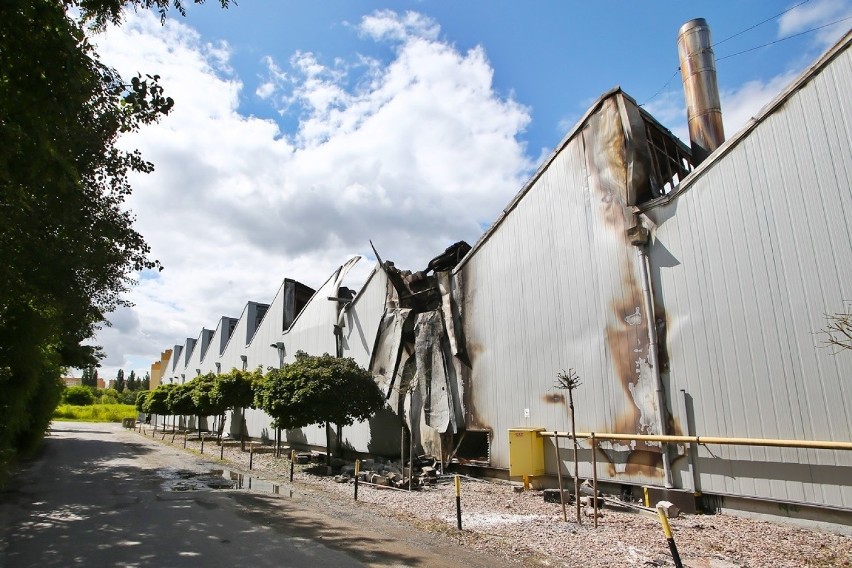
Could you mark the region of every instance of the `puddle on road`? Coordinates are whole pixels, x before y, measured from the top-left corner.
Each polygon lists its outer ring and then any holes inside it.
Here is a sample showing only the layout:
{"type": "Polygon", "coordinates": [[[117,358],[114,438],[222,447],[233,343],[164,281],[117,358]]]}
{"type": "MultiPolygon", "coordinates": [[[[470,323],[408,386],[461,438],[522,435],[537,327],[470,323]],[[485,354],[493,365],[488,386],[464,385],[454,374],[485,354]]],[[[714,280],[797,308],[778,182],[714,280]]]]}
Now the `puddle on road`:
{"type": "Polygon", "coordinates": [[[204,472],[196,472],[185,470],[166,469],[159,472],[160,476],[167,480],[163,483],[163,488],[168,491],[184,492],[190,491],[225,490],[233,489],[238,490],[245,490],[282,495],[289,497],[293,496],[292,489],[282,489],[280,484],[257,478],[230,470],[211,470],[204,472]]]}

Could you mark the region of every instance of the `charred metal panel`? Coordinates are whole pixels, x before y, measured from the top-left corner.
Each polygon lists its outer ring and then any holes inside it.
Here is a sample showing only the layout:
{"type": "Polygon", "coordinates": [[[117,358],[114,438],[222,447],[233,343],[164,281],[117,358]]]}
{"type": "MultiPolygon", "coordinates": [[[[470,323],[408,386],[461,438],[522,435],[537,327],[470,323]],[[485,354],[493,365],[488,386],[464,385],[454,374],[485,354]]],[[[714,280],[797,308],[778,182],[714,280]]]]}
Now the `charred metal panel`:
{"type": "MultiPolygon", "coordinates": [[[[650,254],[655,290],[666,309],[669,390],[680,398],[678,421],[694,424],[694,431],[722,436],[849,441],[852,430],[852,357],[822,347],[820,331],[827,324],[824,315],[852,309],[846,302],[852,298],[852,131],[840,117],[852,117],[852,56],[848,50],[852,33],[845,38],[747,126],[711,155],[677,190],[677,196],[645,212],[656,228],[650,254]]],[[[784,500],[852,509],[852,454],[818,450],[717,446],[698,448],[697,471],[701,491],[784,500]]]]}
{"type": "MultiPolygon", "coordinates": [[[[637,223],[631,205],[653,195],[648,173],[652,171],[652,154],[647,145],[646,120],[631,99],[616,91],[605,96],[586,116],[582,125],[537,174],[455,274],[463,285],[460,319],[472,367],[465,374],[464,392],[468,428],[492,429],[494,436],[491,458],[493,466],[508,467],[506,432],[512,426],[540,426],[564,430],[570,429],[564,398],[552,388],[557,372],[574,367],[585,381],[577,397],[577,428],[596,431],[657,433],[660,421],[653,378],[649,368],[648,316],[644,313],[637,254],[626,233],[637,223]]],[[[618,480],[658,483],[662,474],[659,445],[641,444],[610,448],[612,465],[608,476],[618,480]]],[[[588,460],[581,475],[592,474],[588,460]]]]}
{"type": "Polygon", "coordinates": [[[399,387],[397,377],[403,372],[400,364],[404,351],[405,340],[403,336],[405,329],[410,334],[413,328],[413,320],[411,308],[391,308],[384,313],[375,336],[375,343],[369,369],[377,378],[386,398],[390,399],[394,389],[399,387]]]}

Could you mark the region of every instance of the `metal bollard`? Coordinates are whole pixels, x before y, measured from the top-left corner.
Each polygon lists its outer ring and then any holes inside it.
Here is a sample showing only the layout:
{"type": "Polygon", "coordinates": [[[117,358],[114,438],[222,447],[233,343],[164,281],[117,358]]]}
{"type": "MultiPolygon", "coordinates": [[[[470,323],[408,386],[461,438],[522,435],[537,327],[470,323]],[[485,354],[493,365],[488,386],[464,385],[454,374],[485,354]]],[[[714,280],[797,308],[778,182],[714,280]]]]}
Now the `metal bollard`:
{"type": "Polygon", "coordinates": [[[200,450],[201,454],[204,454],[204,444],[205,438],[204,434],[201,434],[201,445],[200,450]]]}
{"type": "Polygon", "coordinates": [[[249,469],[251,470],[253,467],[253,444],[250,444],[250,454],[249,469]]]}
{"type": "Polygon", "coordinates": [[[184,448],[185,450],[187,443],[187,438],[188,434],[187,431],[184,431],[183,449],[184,448]]]}
{"type": "Polygon", "coordinates": [[[223,460],[224,445],[223,441],[220,441],[220,460],[223,460]]]}
{"type": "Polygon", "coordinates": [[[360,460],[356,459],[355,464],[354,492],[354,500],[357,501],[358,497],[359,474],[360,472],[360,460]]]}
{"type": "Polygon", "coordinates": [[[457,526],[459,530],[462,530],[462,525],[461,502],[460,498],[461,492],[461,487],[460,476],[456,474],[455,479],[456,502],[457,516],[457,526]]]}
{"type": "Polygon", "coordinates": [[[670,551],[676,568],[683,568],[683,567],[672,533],[665,510],[664,510],[663,506],[658,503],[656,507],[656,510],[665,534],[670,551]]]}
{"type": "Polygon", "coordinates": [[[293,483],[294,475],[294,465],[296,457],[296,455],[295,450],[291,449],[290,460],[290,474],[289,479],[290,483],[293,483]]]}

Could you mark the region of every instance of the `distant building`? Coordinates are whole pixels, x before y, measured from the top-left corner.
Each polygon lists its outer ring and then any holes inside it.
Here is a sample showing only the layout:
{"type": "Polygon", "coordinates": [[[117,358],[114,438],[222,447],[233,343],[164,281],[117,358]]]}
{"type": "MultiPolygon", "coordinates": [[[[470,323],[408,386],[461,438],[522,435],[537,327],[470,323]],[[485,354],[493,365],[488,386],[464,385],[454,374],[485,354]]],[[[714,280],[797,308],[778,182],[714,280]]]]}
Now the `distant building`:
{"type": "Polygon", "coordinates": [[[63,381],[66,387],[77,386],[82,386],[82,381],[81,377],[75,377],[71,376],[69,377],[62,377],[62,381],[63,381]]]}

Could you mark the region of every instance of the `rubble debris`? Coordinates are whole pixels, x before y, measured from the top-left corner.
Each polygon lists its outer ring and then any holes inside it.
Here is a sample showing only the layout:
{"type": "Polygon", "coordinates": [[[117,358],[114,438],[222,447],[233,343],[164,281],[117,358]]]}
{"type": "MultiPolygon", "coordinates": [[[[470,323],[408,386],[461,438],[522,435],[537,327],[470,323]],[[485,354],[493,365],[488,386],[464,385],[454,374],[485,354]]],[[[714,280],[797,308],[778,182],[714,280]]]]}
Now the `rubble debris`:
{"type": "Polygon", "coordinates": [[[679,508],[669,501],[659,501],[656,505],[657,510],[662,509],[665,514],[667,518],[676,518],[680,513],[679,508]]]}
{"type": "MultiPolygon", "coordinates": [[[[545,489],[543,492],[543,498],[545,502],[552,503],[560,503],[563,501],[560,497],[560,489],[545,489]]],[[[565,504],[573,503],[574,499],[573,491],[568,490],[563,490],[562,492],[565,504]]]]}

